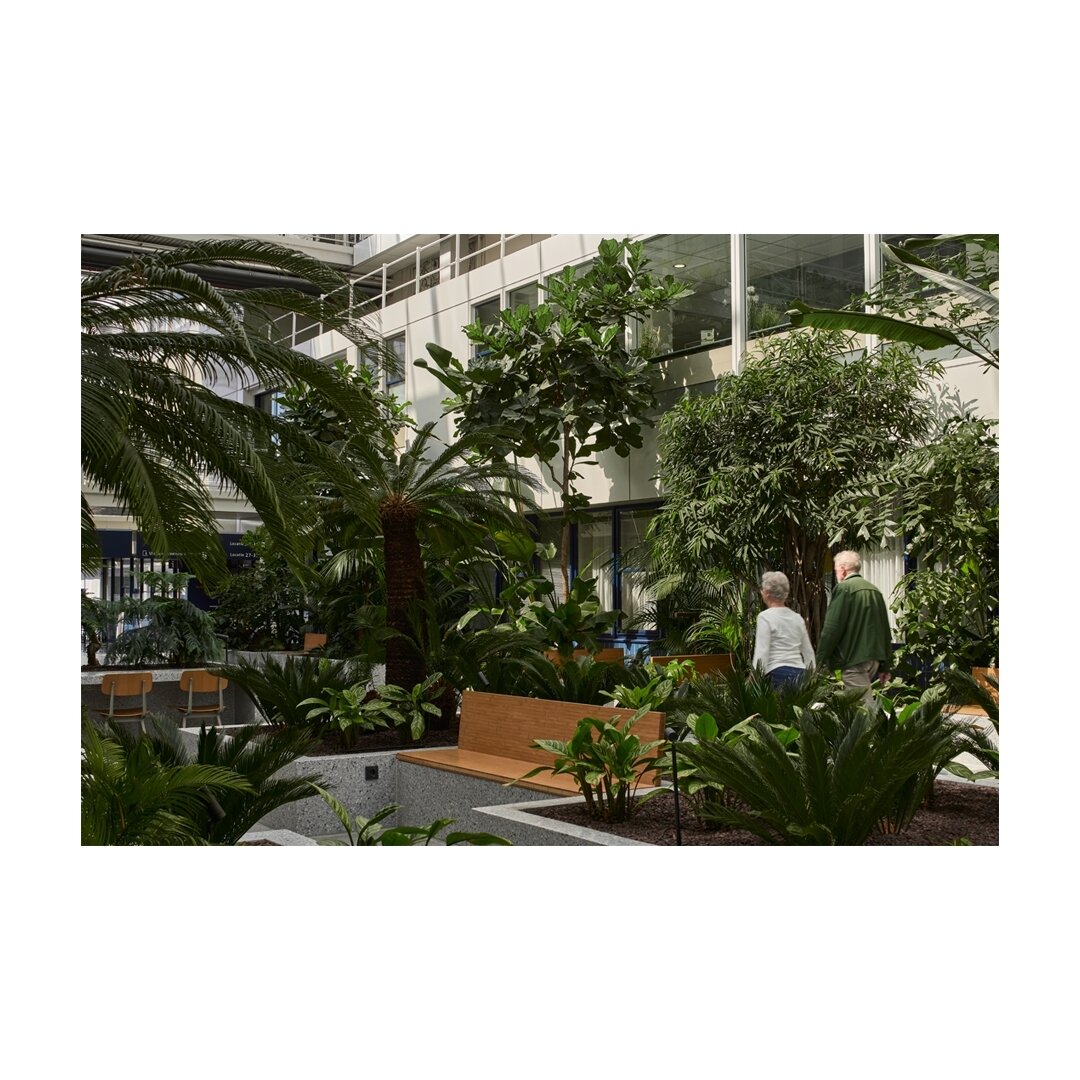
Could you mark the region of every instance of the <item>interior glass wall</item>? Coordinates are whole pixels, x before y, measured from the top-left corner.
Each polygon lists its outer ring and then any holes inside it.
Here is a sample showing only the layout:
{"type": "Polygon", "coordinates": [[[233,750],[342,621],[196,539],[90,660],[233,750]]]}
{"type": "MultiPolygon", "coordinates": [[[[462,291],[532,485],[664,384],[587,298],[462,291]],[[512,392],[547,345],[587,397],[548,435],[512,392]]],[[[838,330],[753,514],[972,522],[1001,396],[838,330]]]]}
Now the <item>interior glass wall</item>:
{"type": "Polygon", "coordinates": [[[655,313],[646,320],[639,333],[640,342],[652,357],[699,345],[731,343],[731,247],[729,235],[703,235],[667,234],[648,239],[644,245],[650,272],[659,278],[669,275],[693,287],[693,294],[677,302],[673,309],[655,313]]]}
{"type": "Polygon", "coordinates": [[[827,234],[755,234],[746,237],[747,322],[748,338],[758,337],[790,325],[786,312],[797,298],[812,306],[836,308],[845,305],[864,291],[864,258],[862,234],[837,235],[827,234]]]}

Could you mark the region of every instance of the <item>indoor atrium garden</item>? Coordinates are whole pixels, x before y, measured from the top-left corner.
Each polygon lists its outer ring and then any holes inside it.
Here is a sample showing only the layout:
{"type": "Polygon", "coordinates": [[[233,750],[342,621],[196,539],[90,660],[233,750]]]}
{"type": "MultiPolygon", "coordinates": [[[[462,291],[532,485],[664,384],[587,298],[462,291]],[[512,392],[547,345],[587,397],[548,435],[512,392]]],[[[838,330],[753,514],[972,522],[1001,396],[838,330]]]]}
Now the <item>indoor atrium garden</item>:
{"type": "MultiPolygon", "coordinates": [[[[544,299],[465,326],[457,350],[433,344],[413,364],[447,394],[443,419],[421,423],[379,374],[400,372],[401,358],[370,331],[340,273],[292,249],[254,240],[213,240],[146,252],[83,278],[82,465],[86,481],[130,515],[158,569],[132,570],[109,599],[82,592],[82,844],[87,845],[993,845],[998,843],[998,454],[996,426],[942,393],[937,332],[975,350],[996,338],[996,237],[900,251],[873,297],[853,297],[849,309],[811,308],[792,295],[789,324],[756,340],[737,373],[660,411],[656,368],[624,328],[687,297],[687,285],[653,272],[638,242],[605,240],[585,270],[549,277],[544,299]],[[891,676],[867,700],[833,671],[812,669],[780,691],[752,661],[762,571],[781,569],[815,646],[827,611],[836,551],[879,549],[901,537],[910,571],[889,600],[895,627],[891,676]],[[571,541],[589,509],[587,465],[637,452],[654,426],[659,507],[633,555],[644,600],[629,614],[607,602],[611,563],[577,561],[571,541]],[[362,351],[366,364],[321,363],[276,335],[283,311],[315,321],[362,351]],[[226,557],[207,476],[244,498],[261,524],[245,534],[243,560],[226,557]],[[205,280],[201,267],[249,265],[286,275],[293,286],[226,290],[205,280]],[[272,412],[239,403],[214,389],[235,378],[282,389],[272,412]],[[936,276],[932,304],[912,286],[926,267],[936,276]],[[872,327],[859,323],[871,301],[882,314],[872,327]]],[[[83,499],[83,581],[102,567],[101,536],[83,499]]]]}

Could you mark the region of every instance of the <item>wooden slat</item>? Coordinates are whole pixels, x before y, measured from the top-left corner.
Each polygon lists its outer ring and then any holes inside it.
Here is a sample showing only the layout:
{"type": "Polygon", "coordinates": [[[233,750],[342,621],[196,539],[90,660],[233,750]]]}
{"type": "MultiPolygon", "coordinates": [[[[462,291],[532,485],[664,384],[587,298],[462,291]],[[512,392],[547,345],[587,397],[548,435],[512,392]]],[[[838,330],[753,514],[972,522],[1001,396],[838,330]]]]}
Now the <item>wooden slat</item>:
{"type": "MultiPolygon", "coordinates": [[[[518,780],[535,766],[531,763],[516,759],[454,748],[432,748],[432,749],[398,752],[397,759],[403,762],[446,770],[504,784],[510,780],[516,781],[513,786],[560,796],[580,794],[575,778],[565,774],[557,775],[545,771],[525,780],[518,780]]],[[[643,791],[652,786],[647,780],[640,783],[639,790],[643,791]]],[[[548,764],[554,759],[548,754],[548,764]]]]}
{"type": "MultiPolygon", "coordinates": [[[[625,657],[625,650],[620,647],[599,649],[595,654],[591,654],[585,649],[574,650],[573,657],[574,661],[590,656],[598,663],[606,663],[623,664],[625,657]]],[[[547,650],[544,654],[546,658],[557,666],[561,664],[561,657],[557,650],[547,650]]]]}
{"type": "MultiPolygon", "coordinates": [[[[486,693],[466,690],[462,696],[458,747],[403,751],[396,755],[399,761],[452,771],[502,783],[518,779],[537,765],[549,766],[555,761],[552,753],[530,745],[534,739],[569,740],[583,718],[591,716],[615,723],[621,728],[634,714],[634,710],[486,693]]],[[[556,794],[577,794],[579,789],[573,777],[544,772],[515,786],[556,794]]],[[[664,716],[658,712],[649,712],[635,723],[634,730],[643,743],[663,738],[664,716]]]]}
{"type": "MultiPolygon", "coordinates": [[[[486,693],[466,690],[462,697],[459,742],[460,748],[540,764],[550,764],[553,758],[549,752],[529,745],[536,739],[569,740],[583,718],[591,716],[618,723],[620,727],[634,714],[634,710],[486,693]]],[[[663,737],[663,714],[651,711],[635,724],[634,731],[644,743],[663,737]]]]}
{"type": "Polygon", "coordinates": [[[661,656],[656,656],[649,658],[658,667],[662,667],[672,661],[683,661],[690,660],[694,662],[697,674],[711,674],[728,675],[734,668],[734,655],[729,653],[723,654],[696,654],[661,656]]]}

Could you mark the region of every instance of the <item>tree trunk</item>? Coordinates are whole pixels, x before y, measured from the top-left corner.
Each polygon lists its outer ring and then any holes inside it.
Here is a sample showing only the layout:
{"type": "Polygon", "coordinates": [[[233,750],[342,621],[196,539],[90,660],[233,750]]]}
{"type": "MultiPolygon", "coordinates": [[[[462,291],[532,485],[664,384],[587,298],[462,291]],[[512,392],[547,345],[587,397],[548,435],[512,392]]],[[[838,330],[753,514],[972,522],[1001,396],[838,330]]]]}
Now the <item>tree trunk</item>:
{"type": "MultiPolygon", "coordinates": [[[[419,516],[417,508],[406,500],[392,496],[378,508],[383,532],[385,581],[387,604],[387,628],[411,636],[408,614],[411,605],[426,598],[426,591],[423,562],[417,531],[419,516]]],[[[386,642],[386,682],[410,690],[427,677],[426,643],[422,641],[413,646],[412,641],[395,636],[386,642]]]]}
{"type": "Polygon", "coordinates": [[[564,599],[568,597],[570,592],[569,579],[570,517],[570,425],[564,423],[563,432],[563,451],[561,493],[563,512],[563,517],[561,541],[561,567],[564,589],[564,599]]]}
{"type": "Polygon", "coordinates": [[[784,546],[784,571],[788,576],[791,584],[790,603],[792,608],[804,616],[812,644],[816,647],[823,624],[826,606],[826,597],[824,585],[824,569],[829,549],[827,538],[824,534],[809,536],[800,531],[797,524],[789,520],[786,524],[784,546]]]}

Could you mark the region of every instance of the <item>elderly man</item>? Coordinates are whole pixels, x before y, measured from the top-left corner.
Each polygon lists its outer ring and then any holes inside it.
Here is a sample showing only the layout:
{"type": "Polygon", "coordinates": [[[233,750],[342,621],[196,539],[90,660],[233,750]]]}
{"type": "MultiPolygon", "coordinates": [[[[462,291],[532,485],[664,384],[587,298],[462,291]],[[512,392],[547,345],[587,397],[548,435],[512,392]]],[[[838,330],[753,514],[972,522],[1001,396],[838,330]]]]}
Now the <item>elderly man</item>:
{"type": "Polygon", "coordinates": [[[861,558],[855,551],[842,551],[832,559],[837,583],[828,607],[816,654],[816,666],[824,672],[841,668],[844,687],[849,688],[862,688],[868,700],[875,675],[883,682],[887,679],[891,661],[891,634],[886,603],[879,589],[861,576],[861,558]]]}

